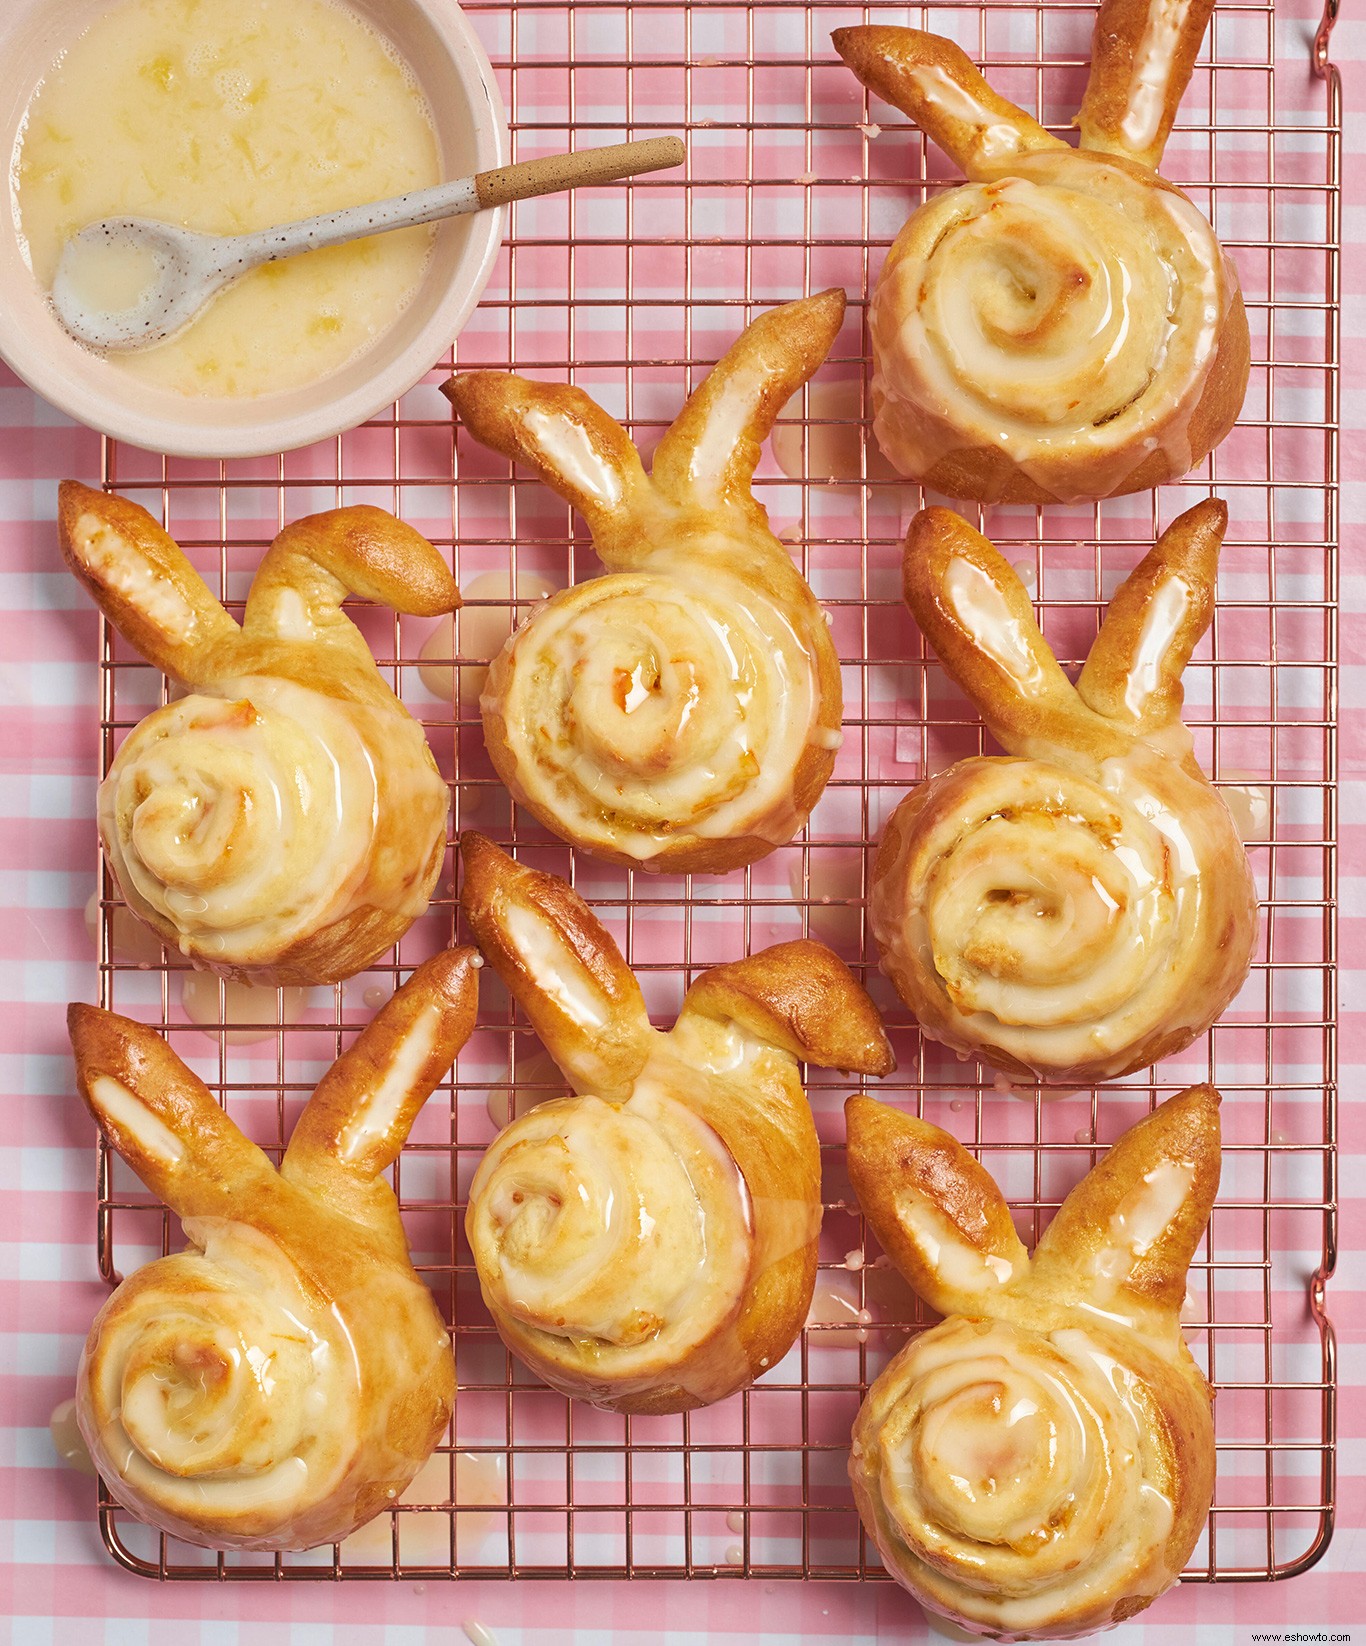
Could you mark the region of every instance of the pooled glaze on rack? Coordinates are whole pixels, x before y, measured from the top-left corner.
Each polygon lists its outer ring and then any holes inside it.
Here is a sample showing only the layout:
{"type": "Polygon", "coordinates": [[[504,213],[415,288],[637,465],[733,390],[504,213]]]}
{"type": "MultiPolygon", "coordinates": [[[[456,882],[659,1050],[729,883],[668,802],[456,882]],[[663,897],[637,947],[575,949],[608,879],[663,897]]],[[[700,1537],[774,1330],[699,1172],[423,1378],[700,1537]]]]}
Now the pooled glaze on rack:
{"type": "Polygon", "coordinates": [[[887,256],[870,308],[876,437],[899,472],[952,496],[1035,503],[1111,496],[1152,486],[1190,471],[1228,432],[1241,406],[1249,370],[1249,333],[1236,273],[1199,210],[1154,172],[1210,13],[1210,1],[1104,0],[1096,25],[1091,83],[1080,120],[1083,146],[1074,150],[996,94],[953,43],[906,28],[868,27],[835,31],[835,46],[866,85],[904,110],[962,167],[969,181],[930,200],[910,217],[887,256]]]}
{"type": "Polygon", "coordinates": [[[61,496],[61,541],[68,562],[114,624],[151,662],[195,690],[147,716],[125,739],[98,794],[98,818],[108,859],[130,908],[196,964],[243,982],[304,984],[333,981],[362,970],[395,942],[427,905],[444,850],[448,793],[420,728],[385,684],[361,636],[339,608],[348,588],[408,611],[433,615],[459,604],[456,588],[435,550],[418,534],[376,508],[344,509],[298,521],[279,534],[253,580],[241,628],[224,611],[166,533],[140,507],[66,482],[61,496]]]}
{"type": "Polygon", "coordinates": [[[850,1472],[860,1513],[891,1573],[928,1609],[970,1629],[1004,1640],[1071,1638],[1132,1617],[1176,1582],[1209,1510],[1215,1463],[1210,1391],[1181,1337],[1179,1319],[1187,1269],[1211,1211],[1220,1172],[1218,1094],[1201,1086],[1172,1099],[1129,1131],[1069,1196],[1030,1258],[1015,1234],[1008,1207],[989,1176],[948,1133],[861,1097],[847,1103],[850,1172],[862,1209],[899,1269],[944,1322],[914,1338],[872,1385],[854,1426],[850,1472]]]}
{"type": "Polygon", "coordinates": [[[815,1128],[798,1076],[798,1059],[876,1074],[893,1064],[875,1009],[842,963],[817,943],[788,943],[702,974],[669,1033],[652,1028],[636,980],[605,930],[564,881],[520,867],[479,835],[465,835],[462,907],[481,947],[579,1095],[543,1103],[505,1128],[483,1156],[470,1189],[466,1229],[485,1301],[507,1346],[553,1387],[611,1410],[659,1414],[710,1404],[746,1386],[784,1356],[800,1330],[812,1300],[821,1212],[819,1152],[815,1128]]]}
{"type": "Polygon", "coordinates": [[[531,467],[584,514],[609,574],[554,595],[515,633],[490,667],[481,705],[489,752],[508,789],[550,829],[602,857],[658,872],[719,872],[759,859],[798,831],[833,770],[842,710],[838,660],[822,613],[749,489],[761,446],[781,408],[825,358],[844,315],[844,293],[832,290],[762,315],[715,366],[658,446],[649,478],[625,432],[580,391],[485,371],[458,376],[444,386],[462,421],[482,442],[531,467]]]}
{"type": "Polygon", "coordinates": [[[1020,1076],[1072,1083],[1114,1078],[1182,1048],[1202,1033],[1232,999],[1248,970],[1257,934],[1256,897],[1247,860],[1228,808],[1195,763],[1181,716],[1180,672],[1209,622],[1225,509],[1210,501],[1180,517],[1117,593],[1075,688],[1063,675],[1036,626],[1024,587],[988,542],[949,510],[925,510],[911,523],[905,558],[906,601],[949,672],[970,695],[1008,756],[969,758],[917,787],[897,808],[884,831],[870,886],[869,922],[890,978],[931,1036],[1020,1076]]]}
{"type": "Polygon", "coordinates": [[[122,1282],[91,1327],[78,1374],[78,1421],[99,1471],[121,1503],[161,1530],[213,1548],[301,1549],[339,1541],[398,1498],[427,1459],[449,1420],[455,1377],[448,1336],[430,1295],[412,1269],[396,1199],[380,1174],[396,1157],[418,1112],[473,1029],[477,993],[473,950],[441,953],[420,967],[326,1075],[300,1119],[279,1170],[228,1119],[207,1089],[150,1029],[92,1007],[72,1006],[70,1022],[81,1092],[112,1145],[181,1219],[190,1249],[151,1263],[122,1282]]]}

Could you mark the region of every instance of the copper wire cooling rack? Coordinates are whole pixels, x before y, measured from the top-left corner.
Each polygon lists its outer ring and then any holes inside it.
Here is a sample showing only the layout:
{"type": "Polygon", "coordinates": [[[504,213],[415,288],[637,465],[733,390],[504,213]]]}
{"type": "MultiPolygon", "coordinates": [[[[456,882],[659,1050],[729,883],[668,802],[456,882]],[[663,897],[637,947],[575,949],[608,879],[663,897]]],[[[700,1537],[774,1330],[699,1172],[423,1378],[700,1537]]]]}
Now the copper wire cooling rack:
{"type": "MultiPolygon", "coordinates": [[[[1220,3],[1163,169],[1207,210],[1240,269],[1253,330],[1253,381],[1240,427],[1200,471],[1163,492],[1076,509],[991,509],[984,526],[1033,587],[1046,631],[1064,660],[1085,654],[1103,601],[1175,512],[1215,490],[1232,510],[1214,632],[1188,672],[1188,716],[1204,763],[1244,812],[1270,811],[1248,845],[1263,901],[1264,934],[1246,990],[1206,1041],[1139,1078],[1046,1100],[926,1046],[872,964],[863,911],[870,848],[895,800],[921,775],[982,746],[976,718],[946,684],[898,600],[899,540],[920,493],[859,468],[867,415],[865,300],[891,236],[945,164],[897,114],[867,100],[828,46],[830,28],[874,17],[932,27],[959,40],[1005,92],[1060,130],[1080,101],[1094,11],[1085,3],[893,6],[501,0],[467,7],[496,64],[513,120],[514,157],[677,130],[688,138],[689,168],[614,190],[521,203],[487,297],[458,345],[458,360],[578,381],[624,418],[647,450],[700,374],[748,319],[768,305],[832,283],[850,291],[851,315],[828,367],[789,412],[783,468],[766,455],[758,490],[827,609],[844,662],[846,741],[808,834],[747,871],[718,879],[656,878],[590,863],[514,815],[487,762],[477,721],[477,667],[538,591],[594,572],[579,526],[546,490],[454,434],[435,373],[387,415],[323,448],[258,462],[196,465],[107,445],[103,481],[156,511],[232,604],[280,522],[342,500],[385,504],[447,546],[468,600],[445,655],[462,680],[454,708],[423,689],[416,664],[431,625],[357,608],[383,667],[420,716],[453,786],[453,828],[475,826],[576,882],[619,937],[662,1021],[701,967],[806,931],[834,945],[867,979],[892,1026],[901,1068],[881,1089],[974,1145],[1005,1187],[1029,1240],[1103,1146],[1161,1097],[1206,1077],[1225,1093],[1226,1164],[1219,1203],[1191,1276],[1186,1335],[1217,1389],[1218,1482],[1212,1516],[1186,1576],[1197,1581],[1260,1580],[1303,1571],[1326,1549],[1333,1517],[1333,1339],[1322,1301],[1334,1260],[1334,875],[1340,92],[1323,25],[1293,4],[1220,3]]],[[[748,1393],[688,1417],[625,1420],[563,1401],[506,1357],[480,1302],[461,1228],[465,1188],[514,1086],[541,1096],[557,1086],[533,1036],[486,971],[480,1030],[422,1116],[395,1174],[417,1261],[453,1323],[461,1383],[453,1432],[406,1501],[343,1547],[280,1557],[208,1553],[148,1531],[102,1495],[101,1532],[116,1560],[149,1577],[256,1580],[484,1576],[883,1576],[850,1504],[844,1457],[861,1390],[922,1315],[866,1241],[843,1168],[840,1104],[850,1082],[814,1071],[809,1086],[824,1145],[826,1212],[819,1307],[798,1348],[748,1393]]],[[[211,979],[192,1023],[179,956],[137,957],[107,874],[99,930],[100,1000],[162,1029],[254,1139],[275,1153],[322,1069],[412,965],[456,931],[451,865],[432,908],[387,964],[337,989],[258,1001],[241,1013],[211,979]]],[[[181,1242],[181,1230],[106,1151],[99,1158],[99,1264],[108,1279],[181,1242]]],[[[105,768],[126,729],[164,697],[165,684],[107,631],[101,642],[105,768]]]]}

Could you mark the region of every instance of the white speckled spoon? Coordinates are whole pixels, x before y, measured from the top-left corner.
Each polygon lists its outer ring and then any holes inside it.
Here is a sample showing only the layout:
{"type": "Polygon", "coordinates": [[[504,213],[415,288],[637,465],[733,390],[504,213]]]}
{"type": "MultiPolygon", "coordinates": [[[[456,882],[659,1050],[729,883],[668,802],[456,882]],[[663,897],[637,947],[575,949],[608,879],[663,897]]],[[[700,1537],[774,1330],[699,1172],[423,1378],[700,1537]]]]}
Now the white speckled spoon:
{"type": "Polygon", "coordinates": [[[551,156],[483,172],[445,184],[244,235],[216,237],[146,218],[109,218],[87,226],[66,242],[50,293],[57,318],[78,341],[101,350],[131,350],[158,343],[188,324],[220,289],[261,264],[380,233],[470,213],[523,198],[607,182],[680,164],[686,153],[678,137],[665,137],[551,156]]]}

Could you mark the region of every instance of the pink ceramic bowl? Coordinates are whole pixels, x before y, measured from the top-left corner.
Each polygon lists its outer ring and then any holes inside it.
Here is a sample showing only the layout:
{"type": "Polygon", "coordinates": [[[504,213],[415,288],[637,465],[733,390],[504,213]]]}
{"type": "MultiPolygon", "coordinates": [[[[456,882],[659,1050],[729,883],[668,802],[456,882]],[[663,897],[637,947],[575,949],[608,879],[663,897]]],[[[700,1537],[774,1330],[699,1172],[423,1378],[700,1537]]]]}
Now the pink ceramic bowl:
{"type": "MultiPolygon", "coordinates": [[[[0,213],[0,355],[23,380],[63,412],[105,434],[159,452],[188,457],[232,458],[287,450],[333,436],[369,419],[413,386],[450,345],[482,295],[502,241],[505,208],[441,224],[422,286],[391,329],[360,357],[314,385],[279,394],[233,400],[183,396],[147,386],[79,346],[60,327],[27,264],[11,210],[0,213]]],[[[382,31],[411,66],[433,110],[446,178],[502,165],[508,152],[506,116],[488,60],[455,0],[345,0],[348,5],[382,31]]],[[[112,0],[5,0],[0,7],[0,146],[12,156],[25,110],[39,81],[60,52],[110,6],[112,0]]]]}

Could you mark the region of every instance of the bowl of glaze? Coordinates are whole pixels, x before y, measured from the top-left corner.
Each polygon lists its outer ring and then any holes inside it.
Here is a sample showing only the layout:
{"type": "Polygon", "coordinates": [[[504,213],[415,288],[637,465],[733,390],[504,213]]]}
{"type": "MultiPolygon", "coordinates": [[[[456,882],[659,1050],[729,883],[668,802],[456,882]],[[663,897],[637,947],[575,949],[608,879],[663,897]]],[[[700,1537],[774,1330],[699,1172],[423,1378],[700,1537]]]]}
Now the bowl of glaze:
{"type": "MultiPolygon", "coordinates": [[[[481,297],[502,243],[506,207],[440,223],[420,285],[396,319],[367,349],[334,371],[299,388],[240,398],[185,394],[150,385],[76,343],[60,325],[28,262],[10,201],[0,233],[0,356],[27,384],[61,411],[108,436],[168,455],[201,458],[247,457],[289,450],[335,436],[372,418],[418,383],[450,346],[481,297]]],[[[507,121],[491,66],[471,27],[453,0],[343,0],[347,9],[377,28],[407,64],[430,107],[444,179],[507,163],[507,121]]],[[[41,80],[71,43],[113,6],[113,0],[4,0],[0,8],[0,145],[12,161],[26,111],[41,80]]]]}

